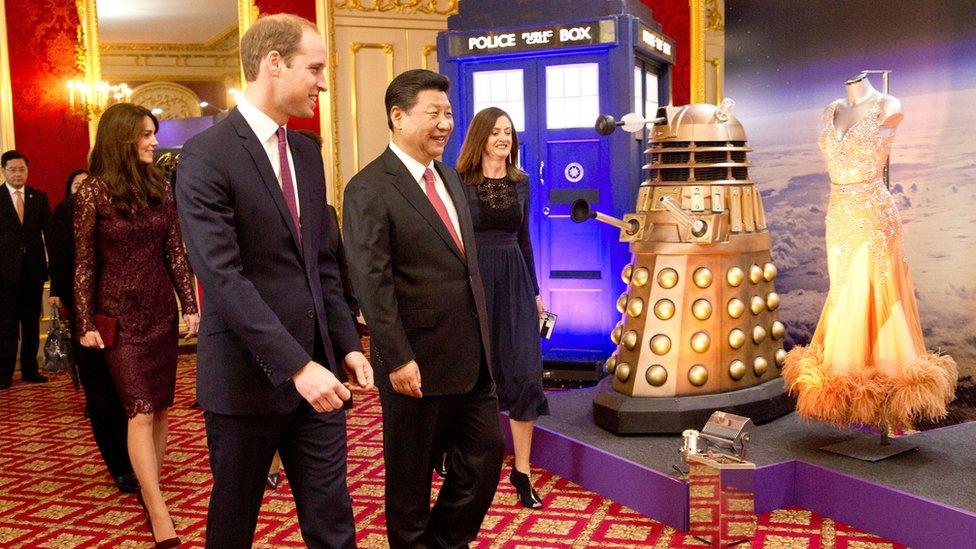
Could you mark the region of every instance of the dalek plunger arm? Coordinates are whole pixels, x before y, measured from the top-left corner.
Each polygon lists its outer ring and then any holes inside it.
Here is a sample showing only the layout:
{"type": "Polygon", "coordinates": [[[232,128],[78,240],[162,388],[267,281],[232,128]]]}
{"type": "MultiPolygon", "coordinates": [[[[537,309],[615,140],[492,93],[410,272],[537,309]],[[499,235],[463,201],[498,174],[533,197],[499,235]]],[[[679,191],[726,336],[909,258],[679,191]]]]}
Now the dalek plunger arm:
{"type": "Polygon", "coordinates": [[[588,202],[584,199],[577,199],[572,203],[571,210],[571,216],[574,222],[581,223],[591,218],[604,223],[620,228],[629,235],[637,234],[640,229],[640,225],[637,220],[631,219],[626,221],[592,210],[588,202]]]}

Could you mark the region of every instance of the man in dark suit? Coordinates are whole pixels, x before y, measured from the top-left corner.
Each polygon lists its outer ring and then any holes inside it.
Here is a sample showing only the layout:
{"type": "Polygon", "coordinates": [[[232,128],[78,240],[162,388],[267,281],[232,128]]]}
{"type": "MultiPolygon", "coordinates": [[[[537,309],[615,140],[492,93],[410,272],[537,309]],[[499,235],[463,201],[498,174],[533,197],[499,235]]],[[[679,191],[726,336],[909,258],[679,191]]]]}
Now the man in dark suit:
{"type": "Polygon", "coordinates": [[[503,449],[494,385],[489,368],[487,316],[472,223],[459,177],[454,169],[437,161],[453,128],[447,78],[429,71],[411,70],[393,79],[385,94],[388,124],[394,135],[388,149],[352,178],[344,192],[344,237],[353,285],[370,330],[372,355],[379,371],[376,382],[382,403],[386,489],[385,506],[388,537],[392,548],[465,547],[476,537],[495,492],[501,468],[503,449]],[[432,462],[446,449],[451,466],[434,507],[430,509],[432,462]]]}
{"type": "Polygon", "coordinates": [[[350,399],[350,389],[370,389],[372,375],[343,296],[334,252],[326,243],[332,221],[325,215],[324,174],[320,150],[307,138],[283,128],[290,116],[312,117],[319,93],[325,91],[326,48],[313,23],[296,16],[281,14],[259,19],[242,38],[241,53],[248,88],[226,119],[188,141],[184,146],[176,193],[182,229],[192,265],[202,285],[203,304],[197,360],[197,398],[204,411],[214,483],[207,521],[207,547],[251,547],[267,473],[275,451],[279,451],[291,484],[304,542],[310,547],[354,547],[355,528],[346,481],[345,403],[350,399]]]}
{"type": "Polygon", "coordinates": [[[0,193],[0,254],[3,258],[0,268],[0,390],[10,388],[17,358],[18,330],[21,344],[20,360],[22,381],[34,383],[45,383],[48,379],[38,373],[39,328],[42,303],[43,286],[48,277],[43,236],[50,217],[49,203],[46,193],[27,185],[29,160],[15,149],[0,154],[0,168],[5,182],[0,193]]]}

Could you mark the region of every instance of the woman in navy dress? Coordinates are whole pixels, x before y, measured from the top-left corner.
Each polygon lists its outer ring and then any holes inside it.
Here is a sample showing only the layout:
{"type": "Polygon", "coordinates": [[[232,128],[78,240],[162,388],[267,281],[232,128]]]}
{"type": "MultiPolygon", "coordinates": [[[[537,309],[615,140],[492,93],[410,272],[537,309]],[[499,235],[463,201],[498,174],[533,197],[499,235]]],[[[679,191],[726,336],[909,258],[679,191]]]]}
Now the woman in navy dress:
{"type": "Polygon", "coordinates": [[[479,112],[472,121],[459,156],[457,170],[463,180],[475,231],[479,265],[485,289],[491,337],[492,368],[497,388],[500,409],[509,413],[515,456],[510,482],[516,487],[523,506],[531,508],[542,508],[542,502],[533,488],[529,475],[532,434],[535,420],[541,415],[549,415],[548,403],[543,390],[539,316],[546,311],[539,294],[529,233],[529,181],[526,173],[518,167],[518,140],[510,117],[501,109],[490,107],[479,112]]]}
{"type": "Polygon", "coordinates": [[[82,346],[105,349],[105,358],[129,419],[127,433],[129,456],[141,487],[141,501],[157,547],[176,547],[180,542],[160,489],[160,475],[167,438],[167,412],[174,400],[178,338],[178,312],[174,290],[179,296],[190,337],[196,333],[199,323],[193,278],[180,232],[172,187],[153,164],[158,120],[146,108],[126,102],[109,107],[100,119],[90,161],[91,177],[82,184],[76,195],[74,224],[76,251],[74,287],[77,331],[82,346]],[[115,344],[107,346],[93,318],[98,313],[115,319],[115,344]]]}

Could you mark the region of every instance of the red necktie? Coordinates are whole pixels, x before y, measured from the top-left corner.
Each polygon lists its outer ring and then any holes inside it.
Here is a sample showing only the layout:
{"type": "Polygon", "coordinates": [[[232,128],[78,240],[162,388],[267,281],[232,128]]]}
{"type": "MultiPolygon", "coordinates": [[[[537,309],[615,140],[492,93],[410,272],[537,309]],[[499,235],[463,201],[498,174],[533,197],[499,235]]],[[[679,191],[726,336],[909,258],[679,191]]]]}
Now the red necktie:
{"type": "Polygon", "coordinates": [[[462,254],[464,254],[464,247],[460,239],[448,214],[446,207],[436,191],[434,176],[431,169],[427,168],[423,174],[423,178],[425,182],[425,190],[428,198],[452,237],[462,254]]]}
{"type": "Polygon", "coordinates": [[[288,160],[287,151],[286,131],[284,127],[279,127],[276,133],[278,142],[278,148],[280,167],[280,174],[283,197],[291,215],[298,237],[299,245],[301,245],[301,228],[292,176],[288,160]]]}

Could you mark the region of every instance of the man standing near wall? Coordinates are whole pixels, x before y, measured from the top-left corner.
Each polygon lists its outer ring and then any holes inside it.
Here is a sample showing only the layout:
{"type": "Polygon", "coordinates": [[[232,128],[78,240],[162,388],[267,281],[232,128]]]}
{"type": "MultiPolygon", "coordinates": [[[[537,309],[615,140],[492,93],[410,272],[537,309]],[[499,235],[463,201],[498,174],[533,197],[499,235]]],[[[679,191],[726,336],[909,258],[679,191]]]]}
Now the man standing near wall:
{"type": "Polygon", "coordinates": [[[10,387],[16,363],[18,338],[21,342],[21,375],[23,382],[42,383],[48,379],[38,373],[37,355],[39,343],[39,327],[44,283],[48,278],[43,236],[50,217],[49,201],[45,193],[27,185],[29,161],[26,156],[14,149],[0,155],[0,168],[4,181],[0,195],[0,256],[4,257],[0,265],[0,390],[10,387]]]}

